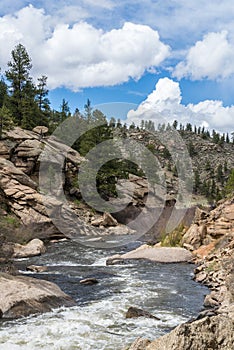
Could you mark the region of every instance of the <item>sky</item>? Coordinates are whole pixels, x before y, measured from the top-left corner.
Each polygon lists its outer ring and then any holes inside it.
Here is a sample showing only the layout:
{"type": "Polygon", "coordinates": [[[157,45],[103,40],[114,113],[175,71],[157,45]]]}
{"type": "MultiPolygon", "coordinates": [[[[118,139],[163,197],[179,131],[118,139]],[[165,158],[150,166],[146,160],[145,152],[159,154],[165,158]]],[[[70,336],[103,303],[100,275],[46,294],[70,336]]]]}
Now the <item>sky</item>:
{"type": "Polygon", "coordinates": [[[89,97],[92,104],[105,112],[109,116],[125,119],[127,123],[140,123],[141,119],[152,119],[156,122],[163,120],[171,122],[176,119],[180,122],[200,125],[223,132],[234,132],[234,126],[234,8],[234,2],[227,0],[155,0],[98,0],[52,0],[48,1],[42,0],[32,1],[19,0],[12,2],[0,1],[0,66],[3,73],[7,68],[7,63],[11,58],[11,51],[19,42],[25,46],[32,60],[33,67],[31,73],[35,80],[42,75],[48,76],[49,97],[52,107],[59,110],[63,97],[67,100],[73,113],[76,107],[81,110],[89,97]]]}

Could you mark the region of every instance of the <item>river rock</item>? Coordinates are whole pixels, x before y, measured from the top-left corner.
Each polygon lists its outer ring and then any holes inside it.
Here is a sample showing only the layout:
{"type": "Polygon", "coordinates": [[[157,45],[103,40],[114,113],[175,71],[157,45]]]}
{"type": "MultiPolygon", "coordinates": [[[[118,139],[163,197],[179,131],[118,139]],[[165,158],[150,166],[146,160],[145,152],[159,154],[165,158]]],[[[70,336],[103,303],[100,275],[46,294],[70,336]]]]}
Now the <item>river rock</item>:
{"type": "Polygon", "coordinates": [[[142,317],[151,318],[156,320],[160,320],[160,319],[146,311],[136,307],[129,307],[126,314],[126,318],[135,318],[142,317]]]}
{"type": "Polygon", "coordinates": [[[144,246],[144,248],[138,248],[122,255],[114,256],[107,258],[107,264],[110,264],[114,262],[123,260],[140,259],[144,259],[162,263],[169,263],[190,262],[194,256],[190,252],[183,248],[175,247],[156,247],[144,246]]]}
{"type": "Polygon", "coordinates": [[[3,318],[17,318],[37,313],[47,312],[57,307],[64,306],[75,306],[76,304],[74,300],[63,292],[61,290],[58,286],[53,283],[44,280],[40,280],[23,276],[12,276],[4,273],[0,273],[0,288],[1,292],[0,297],[0,308],[3,318]]]}
{"type": "Polygon", "coordinates": [[[13,258],[22,258],[40,255],[43,253],[45,253],[46,249],[43,242],[39,239],[32,239],[28,244],[24,245],[19,244],[15,244],[14,249],[13,258]]]}
{"type": "Polygon", "coordinates": [[[108,258],[107,258],[106,263],[107,267],[109,265],[121,264],[124,263],[124,260],[120,254],[116,254],[112,256],[108,258]]]}
{"type": "Polygon", "coordinates": [[[39,273],[47,271],[48,267],[47,269],[47,266],[29,265],[31,266],[27,266],[26,269],[27,271],[36,272],[34,273],[39,273]]]}
{"type": "Polygon", "coordinates": [[[91,285],[99,283],[97,279],[95,278],[88,278],[80,280],[80,284],[87,285],[91,285]]]}

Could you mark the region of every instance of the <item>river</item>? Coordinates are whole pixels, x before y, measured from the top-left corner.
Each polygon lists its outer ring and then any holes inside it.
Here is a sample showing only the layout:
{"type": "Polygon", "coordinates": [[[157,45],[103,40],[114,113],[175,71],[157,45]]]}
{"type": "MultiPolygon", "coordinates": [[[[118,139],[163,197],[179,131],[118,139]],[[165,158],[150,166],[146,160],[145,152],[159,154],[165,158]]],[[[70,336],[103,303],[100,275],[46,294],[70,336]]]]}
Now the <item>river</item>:
{"type": "Polygon", "coordinates": [[[0,326],[0,349],[5,350],[21,349],[26,350],[43,349],[70,350],[74,349],[89,350],[121,350],[139,336],[153,339],[164,334],[180,323],[185,321],[197,315],[201,311],[204,297],[208,292],[207,288],[196,283],[192,279],[194,266],[190,264],[160,264],[143,261],[136,261],[120,265],[106,266],[105,261],[108,256],[127,251],[141,243],[139,241],[122,248],[102,249],[85,247],[71,241],[51,244],[44,255],[18,261],[19,266],[22,272],[31,276],[48,280],[57,283],[63,291],[72,296],[77,302],[77,306],[70,308],[61,308],[45,314],[25,318],[18,320],[2,322],[0,326]],[[125,319],[125,314],[129,306],[135,306],[143,309],[160,318],[160,320],[146,318],[130,319],[125,319]],[[25,271],[26,266],[32,264],[48,266],[48,271],[35,275],[25,271]],[[96,277],[100,283],[90,286],[82,285],[78,282],[85,277],[96,277]]]}

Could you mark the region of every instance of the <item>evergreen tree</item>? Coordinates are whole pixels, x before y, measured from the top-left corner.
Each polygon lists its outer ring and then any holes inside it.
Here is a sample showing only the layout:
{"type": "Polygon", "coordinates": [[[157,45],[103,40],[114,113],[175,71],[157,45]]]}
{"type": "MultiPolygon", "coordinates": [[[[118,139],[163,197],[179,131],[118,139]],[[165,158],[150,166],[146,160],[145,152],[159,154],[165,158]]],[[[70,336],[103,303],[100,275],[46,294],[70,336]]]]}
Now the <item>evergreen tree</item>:
{"type": "Polygon", "coordinates": [[[70,109],[68,102],[69,101],[66,101],[63,97],[62,103],[60,107],[61,112],[60,113],[60,121],[62,122],[67,118],[71,116],[70,109]]]}
{"type": "Polygon", "coordinates": [[[186,126],[186,131],[192,132],[192,127],[191,123],[187,123],[186,126]]]}
{"type": "Polygon", "coordinates": [[[175,130],[176,130],[178,125],[178,121],[176,120],[174,120],[173,125],[172,125],[175,130]]]}
{"type": "Polygon", "coordinates": [[[112,128],[115,128],[116,124],[116,119],[113,117],[111,117],[109,122],[109,126],[112,128]]]}
{"type": "Polygon", "coordinates": [[[117,121],[117,126],[116,124],[117,128],[121,128],[122,126],[121,120],[119,118],[117,121]]]}
{"type": "Polygon", "coordinates": [[[232,137],[232,142],[234,145],[234,132],[231,133],[232,137]]]}
{"type": "Polygon", "coordinates": [[[209,161],[209,159],[206,163],[205,168],[206,171],[209,171],[211,169],[211,165],[209,161]]]}
{"type": "Polygon", "coordinates": [[[5,103],[8,96],[8,89],[7,85],[4,80],[3,77],[1,77],[0,82],[0,108],[2,108],[5,103]]]}
{"type": "Polygon", "coordinates": [[[226,195],[233,195],[234,193],[234,169],[232,169],[228,179],[227,183],[225,187],[225,191],[226,195]]]}
{"type": "Polygon", "coordinates": [[[93,122],[92,121],[92,111],[91,102],[88,98],[87,100],[87,102],[84,106],[84,115],[86,119],[88,122],[89,123],[93,122]]]}
{"type": "Polygon", "coordinates": [[[217,181],[223,183],[223,169],[221,164],[219,164],[217,169],[217,173],[216,177],[217,181]]]}
{"type": "Polygon", "coordinates": [[[18,44],[15,48],[11,53],[12,59],[8,64],[8,69],[5,73],[7,78],[10,83],[10,88],[11,96],[10,101],[11,111],[14,117],[17,124],[21,125],[23,117],[23,106],[28,98],[28,92],[31,100],[31,94],[35,93],[34,88],[32,83],[32,79],[30,76],[30,71],[32,67],[31,60],[25,48],[22,44],[18,44]],[[29,92],[29,88],[31,88],[30,94],[29,92]]]}
{"type": "Polygon", "coordinates": [[[190,141],[188,145],[188,151],[190,156],[193,157],[195,155],[196,155],[195,147],[194,146],[192,142],[190,141]]]}
{"type": "Polygon", "coordinates": [[[196,170],[194,172],[194,191],[197,193],[200,188],[201,183],[200,178],[199,172],[196,170]]]}
{"type": "Polygon", "coordinates": [[[41,76],[43,77],[38,78],[37,93],[36,101],[37,101],[40,112],[41,111],[48,109],[50,103],[47,97],[49,91],[47,88],[47,77],[43,75],[41,76]]]}
{"type": "Polygon", "coordinates": [[[13,119],[12,115],[9,109],[4,105],[0,108],[0,139],[2,139],[2,134],[3,130],[8,130],[12,128],[14,126],[13,119]]]}
{"type": "Polygon", "coordinates": [[[228,171],[228,167],[227,162],[225,159],[224,168],[224,173],[226,174],[228,171]]]}

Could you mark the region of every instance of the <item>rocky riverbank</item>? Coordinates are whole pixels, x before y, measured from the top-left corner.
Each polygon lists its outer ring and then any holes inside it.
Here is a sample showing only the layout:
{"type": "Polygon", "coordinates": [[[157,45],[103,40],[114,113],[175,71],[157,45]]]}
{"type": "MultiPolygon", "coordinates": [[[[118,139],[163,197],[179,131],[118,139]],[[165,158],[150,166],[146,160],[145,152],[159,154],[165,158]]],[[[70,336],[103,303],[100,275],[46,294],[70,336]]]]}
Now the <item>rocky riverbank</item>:
{"type": "Polygon", "coordinates": [[[209,213],[198,211],[194,223],[185,234],[182,239],[183,244],[192,251],[197,265],[194,275],[195,280],[208,286],[211,291],[206,297],[204,301],[205,310],[198,315],[197,319],[191,321],[178,326],[172,331],[164,336],[153,341],[146,339],[138,338],[127,350],[205,350],[209,349],[216,350],[232,350],[234,342],[234,197],[226,201],[223,201],[218,207],[209,213]]]}

